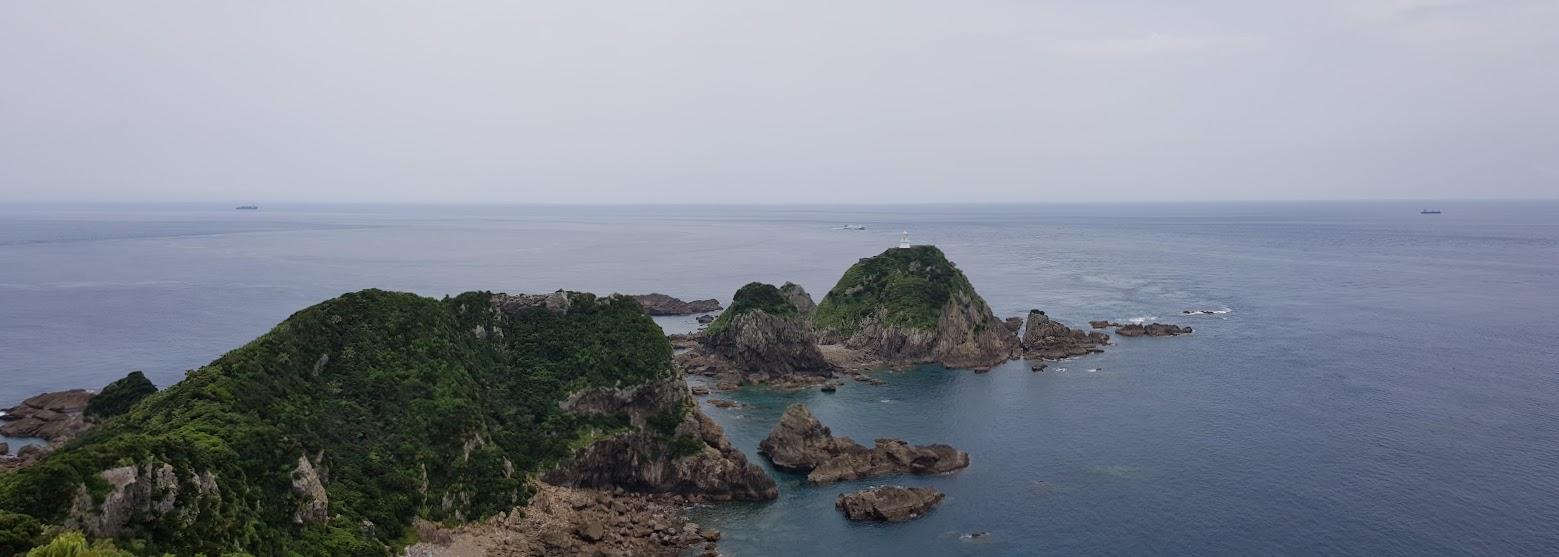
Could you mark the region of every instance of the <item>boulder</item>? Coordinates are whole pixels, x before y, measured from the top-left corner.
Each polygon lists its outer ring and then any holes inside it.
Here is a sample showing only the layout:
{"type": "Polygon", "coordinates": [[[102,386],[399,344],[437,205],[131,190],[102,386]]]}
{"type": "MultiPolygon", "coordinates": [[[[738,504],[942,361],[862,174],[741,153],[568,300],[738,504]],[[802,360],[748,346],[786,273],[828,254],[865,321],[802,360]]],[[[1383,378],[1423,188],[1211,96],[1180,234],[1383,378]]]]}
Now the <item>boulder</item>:
{"type": "Polygon", "coordinates": [[[876,486],[865,490],[842,494],[836,499],[836,507],[844,513],[849,520],[868,521],[902,522],[922,516],[942,501],[944,496],[939,490],[929,487],[876,486]]]}
{"type": "Polygon", "coordinates": [[[593,543],[601,541],[605,535],[605,528],[601,521],[594,519],[586,519],[576,525],[575,532],[578,537],[585,541],[593,543]]]}

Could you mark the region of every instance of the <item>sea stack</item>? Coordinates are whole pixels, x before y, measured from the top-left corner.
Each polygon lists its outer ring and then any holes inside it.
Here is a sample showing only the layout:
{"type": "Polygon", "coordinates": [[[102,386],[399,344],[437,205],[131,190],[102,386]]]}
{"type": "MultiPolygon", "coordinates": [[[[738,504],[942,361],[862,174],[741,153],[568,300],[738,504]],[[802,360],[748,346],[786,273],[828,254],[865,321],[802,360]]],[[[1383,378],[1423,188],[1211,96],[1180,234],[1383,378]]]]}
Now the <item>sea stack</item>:
{"type": "Polygon", "coordinates": [[[887,361],[899,363],[939,362],[950,367],[988,367],[1006,361],[1018,351],[1018,340],[1003,321],[996,317],[962,272],[934,245],[891,248],[876,257],[864,258],[849,268],[819,305],[814,320],[821,337],[827,342],[840,343],[849,348],[868,351],[887,361]]]}
{"type": "Polygon", "coordinates": [[[873,448],[867,448],[846,437],[834,437],[830,429],[822,424],[803,404],[789,406],[769,436],[759,443],[759,453],[769,458],[777,469],[793,472],[807,472],[810,484],[823,484],[850,481],[891,474],[941,474],[968,467],[971,461],[968,454],[945,444],[913,445],[896,438],[876,438],[873,448]]]}
{"type": "Polygon", "coordinates": [[[833,368],[824,358],[818,347],[809,318],[812,301],[800,287],[788,282],[784,290],[767,283],[752,282],[735,292],[731,306],[709,325],[702,342],[711,351],[730,360],[742,371],[774,375],[797,373],[830,375],[833,368]]]}

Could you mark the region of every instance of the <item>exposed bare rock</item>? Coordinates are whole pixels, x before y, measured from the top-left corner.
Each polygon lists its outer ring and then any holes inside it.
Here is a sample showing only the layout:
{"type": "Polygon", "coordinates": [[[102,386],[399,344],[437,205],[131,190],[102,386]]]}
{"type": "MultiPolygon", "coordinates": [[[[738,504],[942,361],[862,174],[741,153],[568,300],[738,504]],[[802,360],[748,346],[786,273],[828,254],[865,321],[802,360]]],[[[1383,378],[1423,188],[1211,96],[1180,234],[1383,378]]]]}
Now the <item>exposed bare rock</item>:
{"type": "Polygon", "coordinates": [[[758,308],[731,317],[725,326],[705,336],[706,348],[732,361],[738,370],[775,374],[805,372],[829,375],[833,369],[818,349],[816,339],[807,323],[795,316],[773,315],[758,308]]]}
{"type": "Polygon", "coordinates": [[[630,295],[640,303],[648,314],[654,316],[687,315],[716,312],[720,311],[722,307],[718,300],[712,299],[685,301],[665,294],[651,293],[652,294],[630,295]]]}
{"type": "Polygon", "coordinates": [[[618,487],[631,492],[677,494],[711,500],[768,500],[778,496],[777,485],[761,468],[747,461],[742,453],[731,446],[721,427],[698,409],[687,389],[680,381],[662,381],[628,389],[599,389],[576,394],[563,405],[572,412],[627,415],[638,429],[599,440],[586,447],[575,459],[549,472],[545,478],[548,483],[576,487],[618,487]],[[673,432],[663,432],[648,426],[648,419],[663,417],[667,412],[680,415],[673,432]]]}
{"type": "Polygon", "coordinates": [[[58,439],[65,440],[73,437],[89,426],[83,414],[94,393],[83,388],[42,394],[24,400],[21,404],[5,410],[0,419],[4,421],[0,426],[0,435],[11,437],[36,437],[52,441],[58,439]]]}
{"type": "Polygon", "coordinates": [[[310,523],[321,524],[329,519],[329,499],[320,474],[307,455],[299,456],[298,462],[291,476],[292,492],[299,500],[298,507],[293,514],[293,522],[300,524],[310,523]]]}
{"type": "Polygon", "coordinates": [[[848,438],[835,438],[828,427],[824,426],[803,404],[796,403],[789,406],[769,435],[759,445],[759,453],[767,457],[777,469],[794,472],[809,472],[824,462],[852,451],[866,452],[865,448],[848,438]]]}
{"type": "Polygon", "coordinates": [[[1137,324],[1129,324],[1118,327],[1116,333],[1125,337],[1154,336],[1174,336],[1193,333],[1193,328],[1169,324],[1153,323],[1145,325],[1137,324]]]}
{"type": "Polygon", "coordinates": [[[928,474],[941,474],[964,468],[969,465],[969,455],[946,444],[912,445],[900,439],[890,438],[875,439],[875,445],[870,451],[850,451],[822,463],[808,474],[808,482],[815,484],[825,484],[843,481],[851,481],[895,473],[928,474]]]}
{"type": "Polygon", "coordinates": [[[770,284],[754,282],[745,285],[734,294],[731,308],[710,324],[702,339],[707,351],[725,357],[741,372],[757,372],[772,375],[790,373],[812,373],[830,375],[833,369],[819,351],[809,316],[796,304],[798,299],[810,305],[810,298],[796,286],[790,296],[770,284]]]}
{"type": "Polygon", "coordinates": [[[812,298],[803,287],[797,284],[788,281],[779,287],[780,292],[803,316],[811,316],[816,310],[817,306],[812,298]]]}
{"type": "Polygon", "coordinates": [[[1024,324],[1024,319],[1017,317],[1008,317],[1003,322],[1009,331],[1015,335],[1020,332],[1024,324]]]}
{"type": "Polygon", "coordinates": [[[876,486],[868,489],[839,495],[836,501],[836,507],[852,520],[871,521],[902,522],[922,516],[942,501],[944,496],[940,491],[930,487],[876,486]]]}
{"type": "Polygon", "coordinates": [[[867,449],[847,437],[837,438],[801,404],[792,404],[786,411],[769,436],[760,443],[759,452],[769,458],[776,468],[787,471],[808,472],[809,483],[821,484],[852,480],[897,473],[930,474],[945,473],[969,466],[968,454],[948,446],[938,444],[922,446],[911,445],[899,439],[877,439],[873,448],[867,449]]]}
{"type": "Polygon", "coordinates": [[[198,474],[180,473],[170,464],[152,461],[137,465],[133,464],[103,470],[97,475],[110,487],[106,495],[94,497],[85,484],[78,485],[65,525],[97,538],[111,538],[123,532],[133,519],[155,516],[176,528],[191,522],[201,506],[215,504],[220,501],[220,492],[215,477],[208,473],[198,474]]]}
{"type": "Polygon", "coordinates": [[[472,557],[635,556],[672,557],[715,543],[705,538],[697,524],[689,521],[680,510],[677,499],[664,495],[649,495],[571,488],[540,484],[528,504],[479,523],[448,529],[426,522],[419,523],[417,529],[422,542],[409,547],[403,552],[403,557],[472,557]]]}
{"type": "Polygon", "coordinates": [[[1072,329],[1057,321],[1051,319],[1042,311],[1035,309],[1029,313],[1022,340],[1025,356],[1030,359],[1056,360],[1103,351],[1101,347],[1109,343],[1109,335],[1100,332],[1072,329]]]}
{"type": "Polygon", "coordinates": [[[847,347],[869,351],[881,359],[892,362],[913,363],[939,362],[949,367],[989,367],[1010,359],[1018,350],[1018,341],[1004,323],[997,319],[982,299],[963,292],[953,293],[941,311],[935,329],[922,329],[886,324],[886,314],[863,319],[856,333],[844,338],[842,342],[847,347]]]}

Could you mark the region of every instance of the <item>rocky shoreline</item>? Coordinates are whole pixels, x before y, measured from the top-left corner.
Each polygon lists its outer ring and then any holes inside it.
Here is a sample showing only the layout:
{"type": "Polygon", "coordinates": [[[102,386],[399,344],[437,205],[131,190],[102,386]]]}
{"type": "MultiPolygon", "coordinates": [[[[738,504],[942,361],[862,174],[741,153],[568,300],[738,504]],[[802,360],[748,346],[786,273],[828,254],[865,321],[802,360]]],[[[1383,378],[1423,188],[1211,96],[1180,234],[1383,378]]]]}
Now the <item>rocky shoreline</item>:
{"type": "Polygon", "coordinates": [[[446,529],[427,522],[417,524],[420,542],[404,549],[403,557],[430,557],[657,556],[669,557],[688,554],[718,555],[719,531],[701,528],[686,517],[685,509],[694,502],[677,496],[632,494],[625,491],[570,488],[538,483],[533,486],[536,491],[529,503],[481,522],[446,529]]]}

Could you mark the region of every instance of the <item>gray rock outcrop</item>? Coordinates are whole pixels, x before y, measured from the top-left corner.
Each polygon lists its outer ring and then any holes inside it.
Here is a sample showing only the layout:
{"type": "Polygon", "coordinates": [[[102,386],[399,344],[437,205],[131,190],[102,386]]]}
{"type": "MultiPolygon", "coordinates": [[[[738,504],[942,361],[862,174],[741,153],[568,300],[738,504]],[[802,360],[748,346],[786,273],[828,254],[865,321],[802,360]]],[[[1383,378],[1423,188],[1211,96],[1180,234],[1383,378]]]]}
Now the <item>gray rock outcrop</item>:
{"type": "Polygon", "coordinates": [[[36,437],[52,441],[70,439],[88,426],[83,413],[95,393],[82,389],[64,391],[41,394],[27,399],[17,406],[7,409],[0,419],[4,421],[0,426],[0,435],[11,437],[36,437]]]}
{"type": "Polygon", "coordinates": [[[1022,339],[1022,345],[1025,357],[1032,359],[1058,360],[1102,351],[1102,346],[1109,344],[1109,335],[1095,331],[1087,331],[1069,328],[1063,324],[1050,318],[1042,311],[1036,309],[1029,312],[1022,339]]]}
{"type": "Polygon", "coordinates": [[[740,451],[731,446],[721,427],[697,408],[682,381],[673,380],[646,384],[632,389],[599,389],[578,394],[563,404],[570,412],[627,415],[637,429],[597,441],[582,450],[577,457],[546,474],[545,480],[556,485],[595,488],[621,488],[630,492],[678,494],[710,500],[769,500],[778,496],[777,484],[761,468],[749,462],[740,451]],[[671,432],[658,431],[652,421],[659,421],[668,413],[681,414],[671,432]]]}
{"type": "Polygon", "coordinates": [[[780,292],[802,315],[810,317],[816,310],[817,306],[815,302],[803,287],[792,282],[787,281],[778,288],[780,292]]]}
{"type": "Polygon", "coordinates": [[[875,440],[875,446],[869,449],[846,437],[837,438],[801,404],[792,404],[768,436],[759,444],[759,452],[768,458],[778,469],[795,472],[807,472],[809,483],[824,484],[900,473],[921,474],[936,474],[954,471],[969,466],[969,454],[944,444],[912,445],[900,439],[884,438],[875,440]]]}
{"type": "Polygon", "coordinates": [[[1125,337],[1156,336],[1174,336],[1193,333],[1193,328],[1169,324],[1152,323],[1150,324],[1129,324],[1119,326],[1116,330],[1117,334],[1125,337]]]}
{"type": "Polygon", "coordinates": [[[788,293],[769,284],[754,282],[743,286],[733,297],[732,306],[709,326],[701,340],[707,351],[728,359],[736,370],[744,373],[755,372],[770,375],[801,373],[832,375],[833,369],[820,351],[806,306],[811,300],[797,285],[788,293]]]}
{"type": "Polygon", "coordinates": [[[944,496],[940,491],[930,487],[877,486],[868,489],[839,495],[836,501],[836,508],[842,511],[850,520],[867,521],[902,522],[922,516],[942,501],[944,496]]]}

